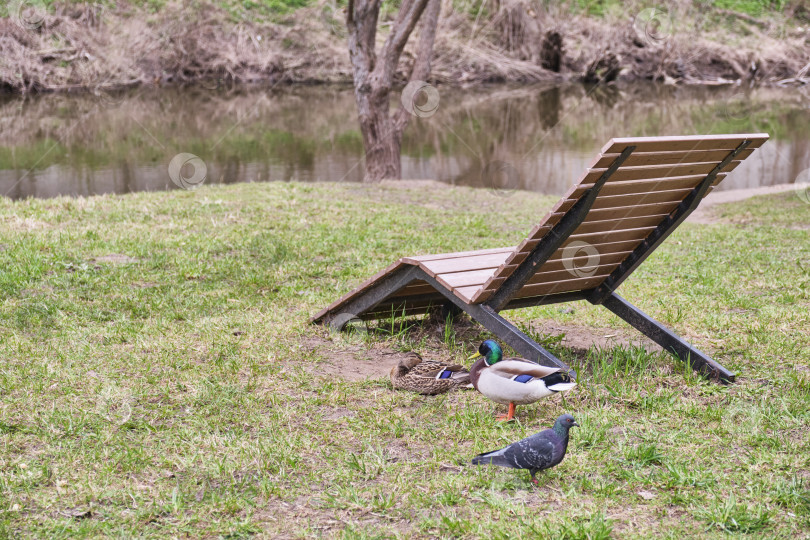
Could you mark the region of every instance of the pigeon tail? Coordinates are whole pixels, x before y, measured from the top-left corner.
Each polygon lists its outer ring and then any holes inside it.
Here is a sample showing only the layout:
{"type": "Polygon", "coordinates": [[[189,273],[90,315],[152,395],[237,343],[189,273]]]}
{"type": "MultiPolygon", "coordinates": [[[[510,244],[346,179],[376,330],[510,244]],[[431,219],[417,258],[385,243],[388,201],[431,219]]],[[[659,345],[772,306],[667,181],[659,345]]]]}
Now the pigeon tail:
{"type": "Polygon", "coordinates": [[[501,454],[498,454],[504,450],[500,450],[498,451],[480,454],[472,459],[471,463],[475,465],[494,465],[511,468],[515,468],[514,464],[501,454]]]}
{"type": "Polygon", "coordinates": [[[498,450],[477,455],[472,460],[472,464],[495,465],[511,468],[529,470],[533,478],[538,471],[544,470],[559,464],[564,458],[567,448],[570,428],[578,425],[571,414],[563,414],[556,420],[553,428],[545,430],[523,439],[498,450]]]}

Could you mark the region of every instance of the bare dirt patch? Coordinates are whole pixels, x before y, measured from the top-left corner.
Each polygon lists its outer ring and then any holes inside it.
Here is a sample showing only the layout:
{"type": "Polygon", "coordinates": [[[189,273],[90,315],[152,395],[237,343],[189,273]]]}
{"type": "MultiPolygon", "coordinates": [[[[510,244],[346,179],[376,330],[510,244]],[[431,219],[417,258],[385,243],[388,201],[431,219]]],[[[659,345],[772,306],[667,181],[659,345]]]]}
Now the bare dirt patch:
{"type": "Polygon", "coordinates": [[[651,352],[660,350],[659,346],[636,331],[630,330],[610,328],[590,327],[562,323],[552,320],[546,320],[533,323],[533,328],[542,334],[555,336],[564,334],[561,344],[565,347],[571,349],[579,355],[586,353],[591,348],[609,349],[619,346],[627,346],[634,345],[642,347],[651,352]]]}
{"type": "MultiPolygon", "coordinates": [[[[391,370],[406,353],[391,349],[384,341],[368,343],[359,339],[355,344],[350,340],[337,341],[326,335],[307,338],[302,345],[309,351],[315,353],[323,360],[304,368],[311,372],[336,377],[349,381],[360,381],[388,377],[391,370]]],[[[640,346],[651,352],[660,351],[660,346],[634,331],[621,329],[590,327],[562,323],[552,320],[543,320],[532,323],[533,329],[540,334],[552,336],[564,335],[560,344],[583,358],[592,347],[608,349],[618,346],[640,346]]],[[[427,324],[411,330],[427,338],[428,346],[436,352],[421,354],[426,359],[458,362],[449,356],[438,334],[444,331],[442,326],[427,324]]],[[[482,328],[463,319],[454,327],[457,341],[470,341],[476,343],[482,328]]]]}
{"type": "Polygon", "coordinates": [[[316,353],[322,358],[321,362],[306,368],[309,371],[325,375],[338,377],[350,381],[359,381],[374,378],[387,377],[391,370],[404,355],[389,348],[380,343],[376,343],[369,347],[362,343],[338,343],[326,337],[315,336],[304,341],[303,346],[310,351],[316,353]]]}

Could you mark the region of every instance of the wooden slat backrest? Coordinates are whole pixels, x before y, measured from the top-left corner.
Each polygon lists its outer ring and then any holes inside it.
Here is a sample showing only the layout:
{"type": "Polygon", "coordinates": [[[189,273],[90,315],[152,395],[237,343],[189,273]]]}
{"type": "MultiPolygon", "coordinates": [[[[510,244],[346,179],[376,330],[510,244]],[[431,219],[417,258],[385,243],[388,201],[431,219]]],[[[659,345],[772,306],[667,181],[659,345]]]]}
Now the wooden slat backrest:
{"type": "MultiPolygon", "coordinates": [[[[599,286],[717,165],[746,139],[752,143],[716,175],[715,186],[767,139],[767,134],[682,137],[620,138],[611,140],[594,159],[591,165],[519,246],[402,258],[315,316],[314,321],[338,310],[380,280],[409,265],[416,265],[465,302],[482,302],[487,300],[519,266],[552,228],[628,146],[637,147],[606,182],[584,220],[514,296],[512,300],[553,298],[558,294],[573,291],[586,291],[599,286]]],[[[362,318],[373,318],[397,313],[418,314],[445,301],[443,296],[425,281],[415,281],[391,295],[374,308],[362,314],[362,318]]]]}
{"type": "MultiPolygon", "coordinates": [[[[583,239],[588,235],[601,235],[601,244],[618,244],[615,250],[597,250],[599,257],[611,257],[616,253],[627,251],[626,244],[639,243],[718,165],[745,140],[751,141],[748,147],[725,166],[717,176],[716,184],[768,139],[768,134],[743,134],[678,137],[652,137],[616,138],[607,143],[578,181],[531,232],[528,236],[478,290],[473,290],[474,285],[459,288],[460,294],[469,295],[474,303],[485,302],[510,275],[583,193],[591,187],[619,154],[630,146],[636,147],[625,162],[607,180],[585,219],[547,262],[537,269],[538,276],[550,271],[546,266],[568,254],[593,251],[593,244],[583,239]],[[577,252],[575,241],[587,244],[577,252]]],[[[597,273],[582,277],[580,268],[574,268],[567,279],[542,282],[533,277],[513,298],[518,298],[595,288],[618,264],[611,263],[597,266],[597,273]]],[[[546,277],[561,277],[559,273],[550,274],[546,277]]]]}

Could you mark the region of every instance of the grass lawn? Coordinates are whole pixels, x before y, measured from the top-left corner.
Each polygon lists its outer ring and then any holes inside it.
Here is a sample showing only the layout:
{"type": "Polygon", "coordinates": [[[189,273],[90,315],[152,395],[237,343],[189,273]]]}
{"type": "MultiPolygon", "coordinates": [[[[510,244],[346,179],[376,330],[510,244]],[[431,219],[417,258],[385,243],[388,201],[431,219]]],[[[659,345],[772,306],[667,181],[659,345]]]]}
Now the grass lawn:
{"type": "MultiPolygon", "coordinates": [[[[496,247],[516,243],[554,201],[525,192],[506,196],[484,190],[272,183],[206,187],[196,191],[0,203],[0,537],[157,536],[568,538],[723,537],[730,533],[758,538],[808,538],[810,532],[810,207],[791,193],[722,207],[717,225],[685,224],[621,287],[624,296],[738,372],[738,384],[724,387],[695,377],[670,356],[630,346],[576,352],[551,336],[539,336],[559,355],[580,367],[581,384],[566,395],[518,408],[518,421],[504,425],[493,418],[499,407],[471,390],[433,398],[392,391],[385,370],[375,371],[380,355],[414,349],[436,358],[463,360],[486,334],[474,325],[405,328],[381,324],[390,334],[333,334],[307,322],[313,313],[400,255],[496,247]],[[583,427],[573,430],[568,456],[558,467],[539,474],[540,488],[530,485],[528,472],[467,465],[471,457],[548,427],[561,412],[572,412],[583,427]],[[364,366],[373,376],[351,382],[335,376],[335,362],[364,366]]],[[[538,320],[621,330],[625,325],[604,309],[576,303],[573,312],[554,306],[505,313],[527,329],[538,320]]]]}

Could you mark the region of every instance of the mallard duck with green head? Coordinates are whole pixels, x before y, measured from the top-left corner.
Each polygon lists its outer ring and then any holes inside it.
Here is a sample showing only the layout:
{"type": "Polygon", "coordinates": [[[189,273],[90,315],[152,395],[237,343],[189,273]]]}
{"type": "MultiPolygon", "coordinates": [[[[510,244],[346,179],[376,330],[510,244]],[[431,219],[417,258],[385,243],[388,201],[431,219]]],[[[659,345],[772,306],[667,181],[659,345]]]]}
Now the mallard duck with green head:
{"type": "Polygon", "coordinates": [[[418,354],[414,352],[408,352],[390,372],[390,376],[393,387],[397,389],[411,391],[426,395],[434,395],[446,392],[462,386],[470,386],[470,375],[467,369],[460,365],[449,365],[441,362],[430,360],[425,360],[418,354]]]}
{"type": "Polygon", "coordinates": [[[470,368],[470,380],[474,388],[493,401],[509,406],[508,414],[498,417],[502,420],[511,420],[514,416],[515,406],[529,404],[556,393],[569,390],[576,385],[567,373],[563,373],[559,368],[544,366],[523,358],[515,357],[503,358],[503,352],[498,343],[493,340],[486,340],[480,346],[478,352],[469,359],[479,358],[470,368]]]}

